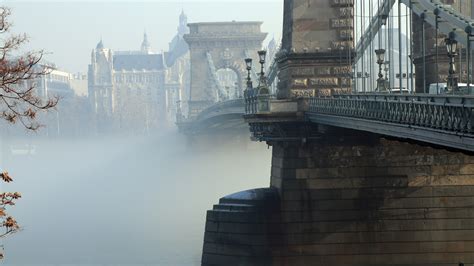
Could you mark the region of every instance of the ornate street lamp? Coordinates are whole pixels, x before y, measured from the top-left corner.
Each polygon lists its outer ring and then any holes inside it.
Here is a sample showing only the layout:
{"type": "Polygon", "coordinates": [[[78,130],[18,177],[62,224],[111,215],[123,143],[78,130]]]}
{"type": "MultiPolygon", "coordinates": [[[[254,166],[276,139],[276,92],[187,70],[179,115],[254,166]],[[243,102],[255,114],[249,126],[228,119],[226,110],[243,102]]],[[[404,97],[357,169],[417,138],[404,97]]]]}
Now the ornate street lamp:
{"type": "Polygon", "coordinates": [[[385,86],[385,81],[384,77],[382,73],[382,66],[384,63],[384,61],[385,49],[377,49],[375,51],[377,59],[377,63],[379,66],[379,70],[377,82],[377,90],[378,92],[387,90],[386,89],[385,86]]]}
{"type": "Polygon", "coordinates": [[[251,102],[252,98],[254,95],[254,91],[252,82],[251,77],[252,64],[252,60],[251,58],[247,58],[246,57],[245,62],[247,73],[247,77],[246,88],[244,91],[245,109],[245,113],[251,113],[252,111],[252,106],[251,102]]]}
{"type": "Polygon", "coordinates": [[[248,74],[247,77],[247,89],[251,89],[253,87],[250,74],[251,74],[252,64],[252,59],[250,58],[246,58],[245,61],[247,73],[248,74]]]}
{"type": "Polygon", "coordinates": [[[446,37],[445,42],[447,50],[447,54],[450,60],[449,64],[449,68],[447,84],[448,92],[449,90],[452,94],[453,93],[458,90],[457,89],[457,79],[455,76],[456,70],[455,66],[454,59],[457,54],[457,42],[453,37],[451,33],[448,39],[446,37]]]}
{"type": "Polygon", "coordinates": [[[266,55],[266,51],[264,50],[260,50],[259,52],[258,50],[259,62],[261,65],[260,77],[259,79],[258,94],[269,94],[269,90],[268,88],[264,70],[264,67],[266,55]]]}
{"type": "Polygon", "coordinates": [[[259,52],[258,50],[259,62],[261,64],[260,81],[261,82],[263,81],[265,73],[264,72],[264,67],[266,56],[266,51],[264,50],[260,50],[259,52]]]}

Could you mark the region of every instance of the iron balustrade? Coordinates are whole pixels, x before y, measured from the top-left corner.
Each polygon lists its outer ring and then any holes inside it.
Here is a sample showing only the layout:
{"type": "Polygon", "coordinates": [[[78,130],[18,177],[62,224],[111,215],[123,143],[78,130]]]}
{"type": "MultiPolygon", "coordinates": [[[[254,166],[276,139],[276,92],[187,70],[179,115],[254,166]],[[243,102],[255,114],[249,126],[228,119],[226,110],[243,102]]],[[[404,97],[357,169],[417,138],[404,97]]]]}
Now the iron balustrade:
{"type": "Polygon", "coordinates": [[[275,99],[275,95],[269,94],[258,94],[258,89],[254,88],[252,89],[248,89],[244,91],[245,107],[245,114],[255,114],[265,112],[270,112],[270,100],[275,99]]]}
{"type": "Polygon", "coordinates": [[[353,94],[351,95],[338,95],[322,97],[309,98],[309,112],[314,113],[348,117],[386,122],[420,127],[453,132],[458,133],[473,133],[474,117],[474,97],[470,96],[440,95],[413,94],[409,95],[377,94],[353,94]]]}

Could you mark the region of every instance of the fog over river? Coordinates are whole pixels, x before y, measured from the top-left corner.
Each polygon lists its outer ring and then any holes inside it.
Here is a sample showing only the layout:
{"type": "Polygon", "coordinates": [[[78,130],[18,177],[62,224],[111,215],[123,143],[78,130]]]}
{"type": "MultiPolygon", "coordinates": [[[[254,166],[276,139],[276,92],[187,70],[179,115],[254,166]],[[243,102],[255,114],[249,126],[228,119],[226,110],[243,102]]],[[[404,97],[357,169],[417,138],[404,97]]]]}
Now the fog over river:
{"type": "Polygon", "coordinates": [[[200,265],[206,211],[224,195],[247,189],[267,186],[269,182],[271,151],[263,144],[253,144],[250,148],[224,147],[210,151],[186,149],[184,138],[174,131],[163,136],[139,137],[122,137],[87,139],[42,140],[35,138],[20,140],[2,139],[1,167],[12,175],[14,182],[3,186],[1,190],[21,192],[23,196],[10,212],[24,229],[3,241],[6,265],[63,265],[107,264],[116,265],[200,265]],[[21,154],[25,143],[31,145],[34,155],[21,154]]]}

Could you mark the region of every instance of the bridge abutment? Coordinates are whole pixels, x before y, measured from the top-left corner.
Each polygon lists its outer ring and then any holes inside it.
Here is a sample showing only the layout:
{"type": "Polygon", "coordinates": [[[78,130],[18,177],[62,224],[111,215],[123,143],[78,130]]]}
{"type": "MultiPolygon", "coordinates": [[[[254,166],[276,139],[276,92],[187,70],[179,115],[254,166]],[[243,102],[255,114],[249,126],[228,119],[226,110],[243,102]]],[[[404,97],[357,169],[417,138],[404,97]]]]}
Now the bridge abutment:
{"type": "Polygon", "coordinates": [[[375,135],[344,136],[335,134],[329,134],[305,143],[298,141],[279,141],[271,143],[273,149],[271,179],[271,188],[262,190],[258,193],[243,194],[230,200],[225,198],[208,213],[202,265],[415,265],[456,265],[461,262],[474,264],[474,157],[465,153],[382,138],[375,135]]]}

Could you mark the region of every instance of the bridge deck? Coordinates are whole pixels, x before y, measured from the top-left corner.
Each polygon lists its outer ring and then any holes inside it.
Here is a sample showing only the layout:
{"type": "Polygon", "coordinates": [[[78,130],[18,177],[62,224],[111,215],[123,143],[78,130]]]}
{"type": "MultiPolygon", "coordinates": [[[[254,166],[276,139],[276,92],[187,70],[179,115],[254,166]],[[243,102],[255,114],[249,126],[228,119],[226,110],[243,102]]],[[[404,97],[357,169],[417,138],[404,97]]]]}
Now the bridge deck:
{"type": "MultiPolygon", "coordinates": [[[[451,95],[401,94],[350,94],[300,99],[295,101],[298,105],[296,110],[304,113],[306,120],[318,124],[364,131],[400,138],[411,139],[437,145],[469,151],[474,151],[474,97],[470,96],[451,95]]],[[[279,112],[269,113],[268,108],[282,101],[271,97],[261,97],[257,99],[247,99],[248,122],[254,122],[258,120],[249,118],[253,115],[265,114],[270,117],[279,115],[279,112]],[[259,107],[265,107],[265,110],[260,110],[259,107]],[[266,100],[265,104],[259,103],[266,100]]],[[[271,118],[261,118],[261,122],[272,122],[271,118]]],[[[289,100],[285,100],[286,105],[289,100]]]]}

